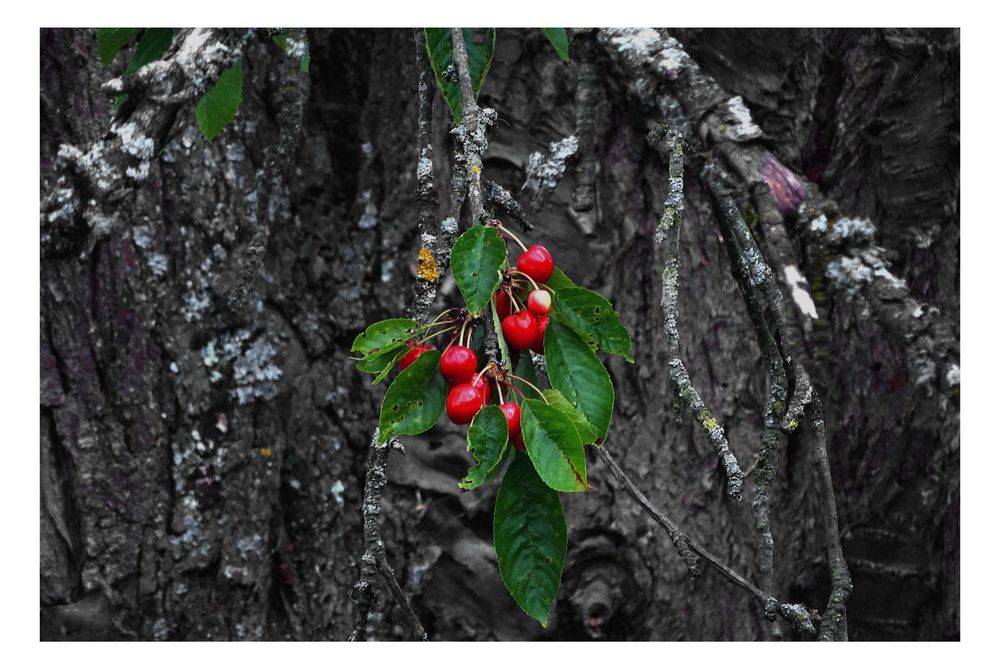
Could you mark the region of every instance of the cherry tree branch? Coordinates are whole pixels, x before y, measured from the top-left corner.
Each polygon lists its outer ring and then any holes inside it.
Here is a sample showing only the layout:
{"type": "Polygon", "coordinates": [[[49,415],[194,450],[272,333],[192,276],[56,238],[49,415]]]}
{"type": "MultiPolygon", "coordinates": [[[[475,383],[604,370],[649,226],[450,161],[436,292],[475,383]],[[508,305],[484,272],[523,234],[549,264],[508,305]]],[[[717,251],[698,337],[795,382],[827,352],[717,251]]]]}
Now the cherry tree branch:
{"type": "MultiPolygon", "coordinates": [[[[665,255],[662,277],[662,306],[664,313],[664,329],[667,345],[670,382],[678,400],[686,406],[717,452],[726,476],[728,496],[732,499],[741,499],[743,485],[743,472],[729,445],[724,428],[711,414],[691,380],[680,355],[678,294],[680,230],[684,205],[683,156],[683,138],[677,130],[669,131],[667,142],[669,147],[668,170],[668,193],[656,238],[665,255]]],[[[654,131],[650,138],[655,144],[661,133],[654,131]]]]}
{"type": "Polygon", "coordinates": [[[701,544],[682,531],[680,527],[660,510],[652,504],[629,478],[610,454],[606,444],[597,450],[600,457],[609,468],[623,490],[633,498],[648,515],[664,528],[679,554],[686,564],[691,575],[696,578],[702,572],[697,557],[702,559],[727,580],[748,593],[764,608],[766,614],[770,619],[779,614],[802,634],[811,637],[817,633],[809,611],[801,604],[780,603],[774,596],[767,594],[731,568],[701,544]]]}

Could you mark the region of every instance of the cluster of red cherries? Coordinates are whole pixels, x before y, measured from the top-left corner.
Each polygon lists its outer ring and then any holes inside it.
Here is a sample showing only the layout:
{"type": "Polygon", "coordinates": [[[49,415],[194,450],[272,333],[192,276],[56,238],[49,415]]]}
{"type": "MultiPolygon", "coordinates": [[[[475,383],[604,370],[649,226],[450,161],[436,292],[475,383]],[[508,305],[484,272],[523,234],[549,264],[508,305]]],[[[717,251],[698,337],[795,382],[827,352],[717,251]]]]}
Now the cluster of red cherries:
{"type": "MultiPolygon", "coordinates": [[[[508,345],[519,350],[530,349],[543,354],[543,342],[552,300],[549,289],[543,285],[555,271],[552,256],[544,246],[536,244],[523,250],[514,268],[507,270],[500,287],[493,297],[504,338],[508,345]],[[521,298],[527,290],[526,300],[521,298]]],[[[500,401],[499,406],[507,421],[509,438],[518,450],[525,450],[520,424],[520,408],[517,403],[503,401],[503,387],[521,393],[511,380],[516,379],[531,384],[490,362],[480,371],[476,354],[465,342],[471,343],[473,328],[466,329],[467,320],[445,349],[440,358],[440,374],[451,386],[446,403],[446,412],[452,423],[466,425],[492,397],[490,381],[495,382],[500,401]]],[[[399,361],[400,370],[406,369],[424,352],[435,349],[432,345],[408,342],[410,349],[399,361]]],[[[497,222],[489,221],[499,227],[501,235],[520,241],[497,222]]]]}

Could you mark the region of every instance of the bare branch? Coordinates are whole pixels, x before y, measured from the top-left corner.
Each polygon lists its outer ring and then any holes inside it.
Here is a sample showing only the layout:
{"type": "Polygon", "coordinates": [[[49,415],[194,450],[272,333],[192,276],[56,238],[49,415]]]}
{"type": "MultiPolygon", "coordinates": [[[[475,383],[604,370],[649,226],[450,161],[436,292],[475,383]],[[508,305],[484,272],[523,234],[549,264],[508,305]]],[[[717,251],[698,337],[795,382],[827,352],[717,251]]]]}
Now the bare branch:
{"type": "MultiPolygon", "coordinates": [[[[714,418],[691,381],[680,355],[678,294],[680,232],[684,203],[683,162],[683,138],[675,129],[666,140],[669,147],[668,172],[668,193],[656,238],[665,253],[664,268],[662,275],[662,306],[664,313],[664,328],[669,359],[671,384],[678,399],[691,410],[692,415],[716,450],[726,476],[728,496],[732,499],[741,499],[743,484],[743,472],[729,445],[723,426],[714,418]]],[[[651,139],[655,146],[660,135],[651,133],[651,139]]]]}
{"type": "Polygon", "coordinates": [[[781,603],[774,597],[766,594],[732,569],[716,556],[698,542],[692,539],[674,522],[648,500],[628,477],[610,454],[606,444],[597,450],[599,455],[622,487],[667,533],[681,557],[685,561],[692,576],[698,576],[701,572],[697,557],[701,558],[726,579],[747,592],[764,608],[768,616],[781,615],[801,633],[808,636],[814,636],[816,631],[808,610],[800,604],[781,603]]]}

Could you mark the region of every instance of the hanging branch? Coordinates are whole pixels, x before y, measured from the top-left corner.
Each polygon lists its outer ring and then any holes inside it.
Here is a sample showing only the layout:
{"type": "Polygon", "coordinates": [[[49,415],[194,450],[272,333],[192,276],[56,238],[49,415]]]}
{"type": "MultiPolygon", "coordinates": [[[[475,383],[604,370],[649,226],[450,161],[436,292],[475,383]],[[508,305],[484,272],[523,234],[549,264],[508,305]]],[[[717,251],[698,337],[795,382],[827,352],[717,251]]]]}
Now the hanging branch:
{"type": "MultiPolygon", "coordinates": [[[[477,104],[471,78],[463,32],[462,28],[452,28],[453,60],[458,70],[460,88],[463,106],[462,125],[451,131],[459,140],[463,151],[466,173],[466,184],[473,225],[483,224],[486,216],[483,200],[482,169],[482,157],[488,146],[487,130],[496,123],[497,113],[492,108],[480,109],[477,104]]],[[[498,342],[491,315],[487,312],[480,319],[485,334],[484,345],[486,354],[490,361],[496,362],[499,356],[498,342]]]]}
{"type": "Polygon", "coordinates": [[[807,412],[812,423],[813,455],[822,494],[826,540],[832,585],[830,601],[824,614],[821,639],[847,640],[846,603],[852,588],[850,577],[840,542],[835,500],[826,451],[825,427],[819,398],[804,367],[789,355],[789,329],[786,321],[783,300],[773,275],[732,198],[725,192],[723,184],[724,175],[715,163],[709,162],[703,171],[702,178],[712,198],[716,216],[762,352],[767,362],[769,394],[766,413],[764,442],[754,470],[756,488],[754,498],[755,519],[760,536],[759,564],[763,577],[773,579],[773,542],[770,535],[767,492],[774,477],[779,429],[791,433],[799,427],[800,417],[807,412]],[[793,373],[794,387],[787,383],[786,366],[793,373]],[[785,412],[785,398],[789,398],[790,412],[785,412]]]}
{"type": "MultiPolygon", "coordinates": [[[[416,28],[414,32],[416,66],[418,73],[418,129],[417,196],[420,204],[419,229],[422,245],[418,261],[418,275],[410,316],[419,321],[426,321],[442,277],[449,264],[451,245],[457,232],[457,217],[463,199],[456,195],[452,200],[451,216],[441,221],[436,236],[432,227],[438,202],[433,173],[433,149],[430,134],[432,106],[434,91],[426,59],[423,29],[416,28]]],[[[349,640],[362,641],[367,639],[367,617],[378,596],[374,583],[376,575],[382,578],[409,621],[416,639],[427,640],[427,635],[404,592],[397,582],[386,556],[381,533],[381,494],[386,482],[386,467],[390,448],[401,448],[397,439],[392,439],[384,446],[380,446],[380,430],[375,428],[370,446],[362,505],[365,547],[361,560],[361,572],[359,580],[352,590],[352,598],[357,606],[355,628],[349,640]]],[[[462,191],[463,180],[454,178],[461,170],[455,169],[452,186],[453,195],[462,191]]]]}
{"type": "MultiPolygon", "coordinates": [[[[722,425],[712,416],[692,382],[681,358],[678,328],[678,291],[680,231],[684,202],[683,163],[683,138],[676,129],[669,132],[665,142],[669,146],[668,193],[656,238],[666,256],[662,276],[662,306],[664,313],[664,328],[667,345],[670,382],[678,400],[687,406],[717,452],[726,476],[728,496],[732,499],[741,499],[743,485],[743,471],[731,450],[722,425]]],[[[663,132],[654,130],[650,135],[650,139],[654,144],[662,138],[663,132]]]]}
{"type": "Polygon", "coordinates": [[[667,533],[681,557],[687,565],[690,574],[695,578],[702,572],[697,558],[701,558],[727,580],[748,593],[762,606],[769,617],[780,615],[802,634],[811,637],[817,633],[809,611],[801,604],[783,603],[755,586],[703,546],[681,530],[679,526],[650,502],[629,478],[610,454],[606,444],[597,450],[599,455],[609,468],[620,485],[667,533]]]}

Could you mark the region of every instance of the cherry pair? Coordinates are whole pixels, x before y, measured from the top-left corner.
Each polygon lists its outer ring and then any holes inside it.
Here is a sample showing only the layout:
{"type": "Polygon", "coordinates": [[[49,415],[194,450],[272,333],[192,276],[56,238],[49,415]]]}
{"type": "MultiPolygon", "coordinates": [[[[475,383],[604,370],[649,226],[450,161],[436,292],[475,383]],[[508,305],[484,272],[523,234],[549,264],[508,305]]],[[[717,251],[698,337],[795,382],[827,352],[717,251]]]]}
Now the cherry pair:
{"type": "Polygon", "coordinates": [[[523,350],[529,348],[540,354],[544,352],[543,346],[544,338],[544,333],[548,323],[548,314],[535,314],[529,308],[510,315],[503,319],[501,326],[505,340],[515,348],[523,350]]]}

